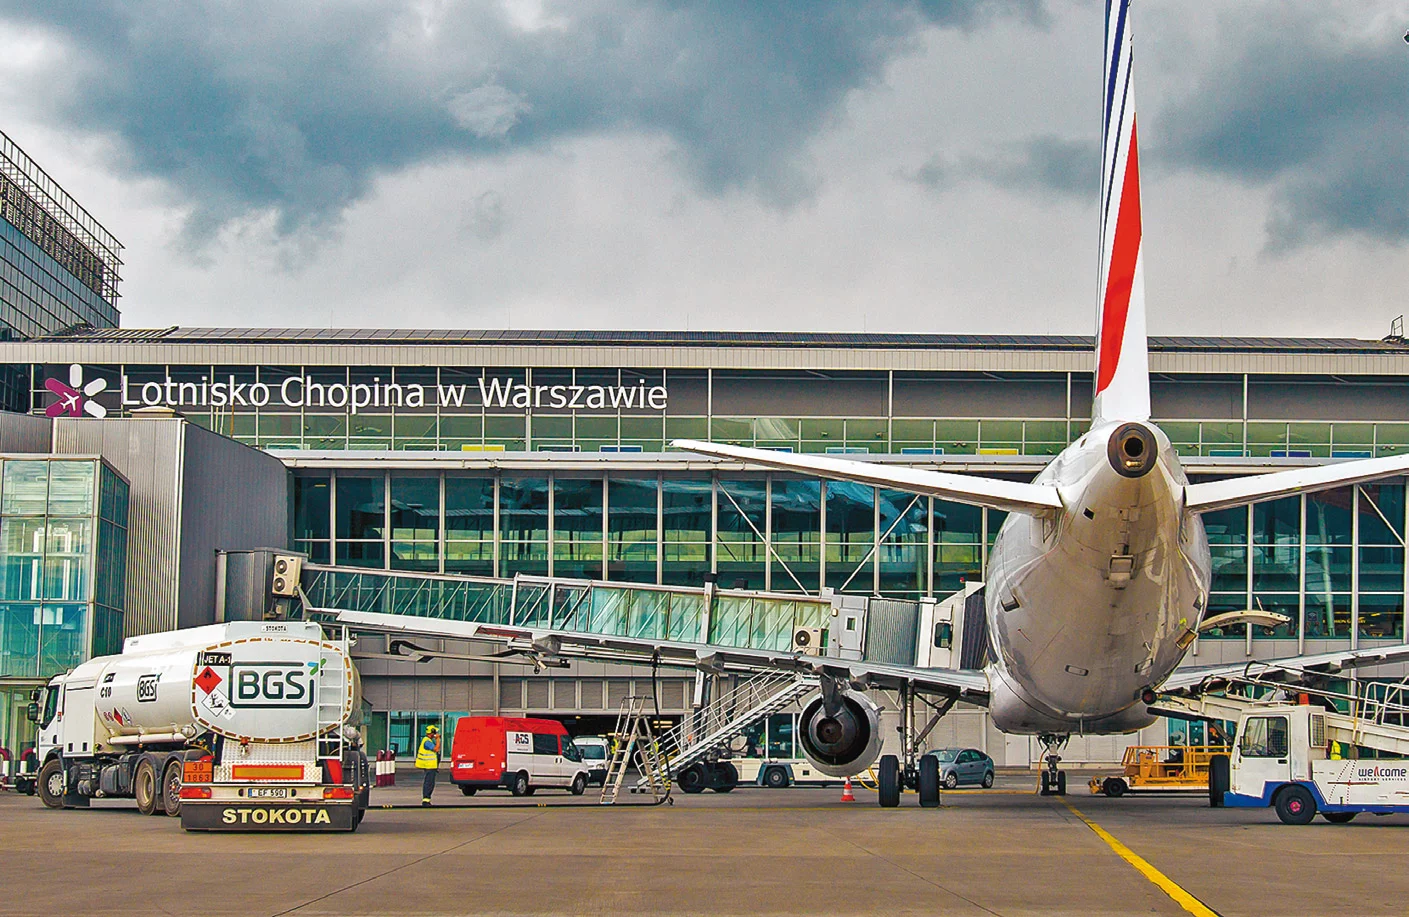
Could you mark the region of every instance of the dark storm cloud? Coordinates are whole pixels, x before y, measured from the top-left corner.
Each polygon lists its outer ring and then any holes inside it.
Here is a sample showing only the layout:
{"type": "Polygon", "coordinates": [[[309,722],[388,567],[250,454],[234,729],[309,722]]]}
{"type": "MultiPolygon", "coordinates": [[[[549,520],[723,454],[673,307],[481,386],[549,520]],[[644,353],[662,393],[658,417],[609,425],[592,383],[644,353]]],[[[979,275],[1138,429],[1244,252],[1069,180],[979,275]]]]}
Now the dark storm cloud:
{"type": "Polygon", "coordinates": [[[1269,247],[1282,250],[1327,236],[1354,235],[1391,243],[1409,241],[1409,54],[1396,27],[1352,38],[1336,34],[1304,13],[1289,12],[1272,20],[1238,23],[1238,34],[1221,36],[1239,49],[1199,76],[1198,91],[1162,110],[1159,163],[1218,174],[1249,184],[1271,186],[1274,202],[1267,226],[1269,247]]]}
{"type": "Polygon", "coordinates": [[[816,0],[807,4],[581,0],[545,4],[541,23],[522,29],[499,4],[393,4],[368,0],[312,4],[270,0],[171,4],[162,0],[51,0],[42,4],[0,0],[0,21],[43,28],[59,36],[70,53],[55,78],[39,82],[29,94],[34,109],[58,113],[66,129],[99,131],[119,138],[131,172],[166,179],[194,203],[189,229],[199,239],[242,214],[275,211],[282,232],[327,226],[380,175],[443,156],[493,156],[574,136],[621,130],[666,135],[697,184],[711,194],[743,187],[777,203],[794,200],[809,189],[800,147],[831,118],[847,91],[870,84],[924,24],[969,30],[1002,13],[1044,22],[1044,0],[816,0]]]}

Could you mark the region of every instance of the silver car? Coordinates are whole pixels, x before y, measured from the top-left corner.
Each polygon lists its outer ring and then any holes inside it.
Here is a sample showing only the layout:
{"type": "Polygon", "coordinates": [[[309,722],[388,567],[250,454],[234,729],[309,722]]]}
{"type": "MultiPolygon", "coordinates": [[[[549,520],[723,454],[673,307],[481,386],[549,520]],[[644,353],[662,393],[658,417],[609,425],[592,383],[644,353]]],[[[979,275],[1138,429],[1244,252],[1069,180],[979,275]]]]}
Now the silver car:
{"type": "Polygon", "coordinates": [[[994,784],[995,768],[993,760],[980,750],[969,748],[947,748],[928,751],[928,755],[936,758],[939,764],[939,778],[943,787],[953,789],[962,784],[976,784],[986,788],[990,787],[994,784]]]}

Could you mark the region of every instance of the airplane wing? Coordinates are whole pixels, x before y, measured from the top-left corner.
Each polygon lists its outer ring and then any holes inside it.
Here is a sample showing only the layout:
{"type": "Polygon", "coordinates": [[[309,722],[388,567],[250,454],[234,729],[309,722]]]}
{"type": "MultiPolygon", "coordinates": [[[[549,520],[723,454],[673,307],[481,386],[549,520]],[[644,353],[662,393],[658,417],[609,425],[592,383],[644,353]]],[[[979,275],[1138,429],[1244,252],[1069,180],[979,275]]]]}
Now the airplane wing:
{"type": "Polygon", "coordinates": [[[673,447],[719,458],[733,459],[776,469],[891,488],[977,506],[1032,515],[1043,515],[1063,508],[1057,489],[1051,486],[893,466],[828,456],[796,454],[687,440],[674,440],[673,447]]]}
{"type": "Polygon", "coordinates": [[[1409,472],[1409,454],[1370,459],[1354,460],[1187,485],[1185,489],[1185,507],[1188,512],[1203,513],[1288,496],[1362,483],[1384,477],[1409,472]]]}
{"type": "Polygon", "coordinates": [[[334,618],[338,623],[391,634],[462,640],[486,640],[504,644],[509,649],[541,659],[548,665],[562,658],[589,658],[595,661],[662,665],[718,671],[759,672],[767,670],[831,676],[861,685],[892,689],[904,684],[924,692],[952,696],[978,705],[986,705],[990,688],[983,671],[929,668],[845,660],[835,658],[706,644],[665,641],[518,626],[439,619],[414,618],[370,612],[308,608],[309,612],[334,618]]]}
{"type": "Polygon", "coordinates": [[[1158,688],[1163,692],[1186,692],[1198,689],[1207,681],[1228,678],[1248,677],[1250,673],[1263,677],[1269,677],[1279,674],[1287,676],[1292,680],[1303,674],[1335,674],[1344,670],[1373,665],[1409,661],[1409,644],[1393,645],[1333,651],[1317,654],[1268,660],[1249,660],[1243,662],[1179,668],[1158,688]]]}

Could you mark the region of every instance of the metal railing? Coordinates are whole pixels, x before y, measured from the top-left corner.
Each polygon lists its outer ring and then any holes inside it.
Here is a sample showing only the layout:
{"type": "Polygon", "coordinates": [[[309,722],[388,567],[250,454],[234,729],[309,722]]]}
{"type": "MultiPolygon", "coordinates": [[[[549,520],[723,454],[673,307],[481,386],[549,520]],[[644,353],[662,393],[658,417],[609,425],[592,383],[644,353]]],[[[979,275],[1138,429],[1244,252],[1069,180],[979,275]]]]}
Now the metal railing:
{"type": "Polygon", "coordinates": [[[831,600],[795,595],[617,583],[529,576],[504,579],[357,569],[309,564],[303,567],[302,585],[307,605],[314,609],[333,609],[548,629],[650,640],[708,644],[782,652],[791,651],[793,632],[800,627],[826,627],[832,614],[831,600]]]}
{"type": "Polygon", "coordinates": [[[660,738],[660,746],[672,774],[707,756],[716,749],[723,748],[768,714],[779,711],[807,694],[817,690],[818,678],[793,673],[770,671],[749,678],[700,709],[684,717],[681,723],[663,733],[660,738]]]}

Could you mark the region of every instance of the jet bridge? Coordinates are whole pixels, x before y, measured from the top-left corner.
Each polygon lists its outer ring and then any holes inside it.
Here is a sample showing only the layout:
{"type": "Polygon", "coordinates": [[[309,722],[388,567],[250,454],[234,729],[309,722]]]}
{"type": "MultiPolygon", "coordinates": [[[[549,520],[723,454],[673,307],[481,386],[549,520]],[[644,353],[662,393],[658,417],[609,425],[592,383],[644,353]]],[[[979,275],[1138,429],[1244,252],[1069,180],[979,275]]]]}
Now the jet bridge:
{"type": "Polygon", "coordinates": [[[416,634],[422,621],[427,635],[446,636],[445,622],[595,635],[604,638],[600,659],[610,661],[609,638],[692,644],[905,665],[946,666],[959,656],[959,643],[974,626],[964,627],[967,604],[982,618],[982,606],[971,601],[976,585],[938,604],[831,594],[821,596],[720,589],[710,582],[702,587],[649,585],[521,575],[511,579],[448,575],[304,564],[299,578],[305,614],[361,630],[416,634]]]}

